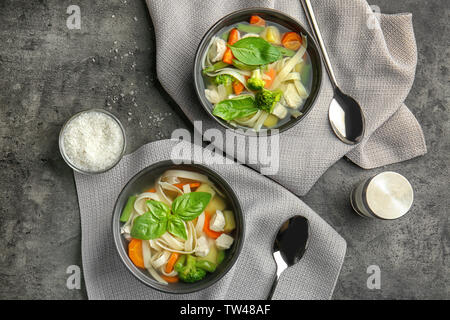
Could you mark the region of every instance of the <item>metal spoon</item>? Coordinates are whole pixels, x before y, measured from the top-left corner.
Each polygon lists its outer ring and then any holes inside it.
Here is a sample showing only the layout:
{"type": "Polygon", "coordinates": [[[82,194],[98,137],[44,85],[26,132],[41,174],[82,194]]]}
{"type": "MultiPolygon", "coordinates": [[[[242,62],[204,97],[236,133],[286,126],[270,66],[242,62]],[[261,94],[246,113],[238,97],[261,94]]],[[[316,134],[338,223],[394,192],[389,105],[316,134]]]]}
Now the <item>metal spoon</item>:
{"type": "Polygon", "coordinates": [[[306,250],[310,231],[309,230],[309,222],[304,216],[294,216],[285,222],[280,228],[274,242],[273,251],[273,256],[277,266],[276,277],[274,281],[267,300],[271,299],[281,274],[285,269],[299,262],[306,250]]]}
{"type": "Polygon", "coordinates": [[[333,131],[340,140],[347,144],[356,144],[363,138],[365,130],[365,120],[363,112],[359,104],[351,97],[345,94],[339,89],[322,37],[311,5],[310,0],[301,0],[301,3],[305,11],[310,26],[319,44],[322,58],[334,89],[334,95],[329,107],[329,120],[333,131]]]}

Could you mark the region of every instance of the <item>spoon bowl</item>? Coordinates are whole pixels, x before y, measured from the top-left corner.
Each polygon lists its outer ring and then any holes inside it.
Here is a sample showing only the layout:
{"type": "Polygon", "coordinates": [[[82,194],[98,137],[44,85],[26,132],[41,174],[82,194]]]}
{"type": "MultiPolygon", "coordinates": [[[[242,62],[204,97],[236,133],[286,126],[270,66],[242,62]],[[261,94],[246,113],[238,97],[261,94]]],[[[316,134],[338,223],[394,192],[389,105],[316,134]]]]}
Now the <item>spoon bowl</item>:
{"type": "Polygon", "coordinates": [[[280,228],[275,239],[273,249],[273,255],[277,268],[276,276],[269,294],[268,299],[271,299],[274,292],[280,276],[283,271],[289,267],[294,265],[300,261],[304,254],[307,248],[310,231],[309,221],[305,217],[297,215],[286,221],[280,228]]]}
{"type": "Polygon", "coordinates": [[[338,86],[336,78],[317,22],[311,5],[310,0],[301,0],[308,22],[318,42],[322,58],[334,90],[334,95],[329,107],[329,120],[331,128],[337,137],[343,142],[347,144],[352,145],[359,143],[363,137],[365,132],[365,118],[360,105],[355,99],[342,92],[338,86]]]}
{"type": "Polygon", "coordinates": [[[364,115],[357,101],[351,97],[343,93],[337,86],[334,91],[334,96],[330,104],[329,111],[329,119],[332,129],[340,140],[348,144],[355,144],[360,142],[364,135],[365,127],[364,115]]]}

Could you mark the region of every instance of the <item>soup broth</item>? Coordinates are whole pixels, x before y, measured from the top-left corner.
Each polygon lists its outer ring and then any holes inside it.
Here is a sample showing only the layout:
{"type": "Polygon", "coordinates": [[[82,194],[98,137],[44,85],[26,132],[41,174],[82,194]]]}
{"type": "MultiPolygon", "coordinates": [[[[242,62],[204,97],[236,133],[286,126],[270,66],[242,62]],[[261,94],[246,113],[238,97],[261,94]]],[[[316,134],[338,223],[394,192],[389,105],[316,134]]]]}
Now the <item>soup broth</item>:
{"type": "Polygon", "coordinates": [[[212,39],[202,59],[203,77],[205,88],[205,96],[211,104],[212,112],[215,116],[238,128],[255,130],[277,128],[288,122],[293,118],[301,117],[303,108],[311,90],[313,78],[311,59],[307,51],[307,39],[305,35],[294,32],[281,25],[271,21],[265,21],[257,16],[252,16],[249,21],[240,22],[219,31],[212,39]]]}
{"type": "Polygon", "coordinates": [[[190,283],[200,281],[209,273],[214,273],[217,267],[225,258],[228,249],[232,247],[234,241],[236,224],[234,214],[230,207],[228,199],[223,195],[219,188],[204,175],[190,171],[178,170],[169,170],[155,181],[149,183],[148,188],[139,194],[130,196],[122,212],[120,220],[123,224],[121,228],[121,233],[128,242],[128,256],[135,266],[142,269],[146,269],[155,280],[163,284],[182,282],[190,283]]]}

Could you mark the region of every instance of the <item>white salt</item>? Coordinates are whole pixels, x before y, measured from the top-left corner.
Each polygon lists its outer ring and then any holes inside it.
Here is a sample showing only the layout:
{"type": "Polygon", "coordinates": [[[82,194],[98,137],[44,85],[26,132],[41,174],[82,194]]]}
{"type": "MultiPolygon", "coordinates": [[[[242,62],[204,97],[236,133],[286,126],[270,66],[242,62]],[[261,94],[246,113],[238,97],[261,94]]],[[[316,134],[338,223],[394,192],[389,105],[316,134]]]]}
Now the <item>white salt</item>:
{"type": "Polygon", "coordinates": [[[104,113],[96,111],[92,111],[81,114],[70,121],[63,132],[63,146],[66,156],[73,166],[84,171],[93,172],[105,170],[114,165],[120,157],[125,143],[123,133],[118,123],[110,116],[104,113]]]}

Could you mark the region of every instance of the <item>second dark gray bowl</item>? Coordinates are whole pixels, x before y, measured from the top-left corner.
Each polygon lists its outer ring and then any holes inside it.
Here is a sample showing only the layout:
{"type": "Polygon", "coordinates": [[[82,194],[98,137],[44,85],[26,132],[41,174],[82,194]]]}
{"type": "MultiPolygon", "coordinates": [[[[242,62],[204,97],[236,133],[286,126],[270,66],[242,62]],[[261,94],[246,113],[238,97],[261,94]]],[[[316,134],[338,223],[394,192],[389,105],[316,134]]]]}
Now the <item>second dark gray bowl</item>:
{"type": "Polygon", "coordinates": [[[139,280],[145,284],[157,290],[168,293],[179,294],[189,293],[205,289],[218,281],[229,271],[236,261],[242,248],[244,237],[244,221],[242,211],[238,199],[230,185],[216,172],[205,166],[197,164],[187,164],[175,165],[171,160],[159,162],[149,166],[138,173],[127,183],[121,192],[117,200],[113,211],[112,224],[112,231],[115,245],[122,261],[130,272],[139,280]],[[146,270],[136,267],[129,258],[127,252],[128,242],[120,233],[120,229],[123,223],[120,222],[120,215],[129,197],[142,192],[149,187],[149,184],[153,182],[167,170],[174,170],[172,169],[194,171],[206,175],[220,190],[226,197],[229,205],[235,216],[236,224],[236,228],[233,232],[233,236],[235,240],[231,248],[226,251],[226,255],[224,260],[217,268],[215,272],[209,274],[201,281],[194,283],[177,283],[165,285],[157,282],[146,270]]]}
{"type": "MultiPolygon", "coordinates": [[[[313,107],[321,88],[322,78],[322,67],[320,55],[315,40],[299,21],[277,10],[266,8],[249,8],[236,11],[222,18],[210,28],[204,36],[197,49],[194,66],[194,75],[195,89],[198,97],[205,111],[218,123],[222,126],[228,129],[235,130],[236,128],[232,126],[225,121],[217,117],[212,114],[213,106],[205,97],[205,87],[202,72],[202,66],[201,59],[207,49],[212,37],[219,34],[221,30],[237,23],[248,21],[252,15],[258,15],[267,21],[271,21],[279,24],[295,32],[306,34],[308,41],[307,51],[310,57],[312,65],[313,77],[310,95],[309,95],[302,110],[303,115],[297,118],[293,118],[279,127],[274,128],[282,132],[292,127],[297,124],[306,117],[313,107]]],[[[266,134],[270,135],[273,131],[269,129],[266,134]]],[[[235,132],[242,133],[241,129],[235,132]]]]}

